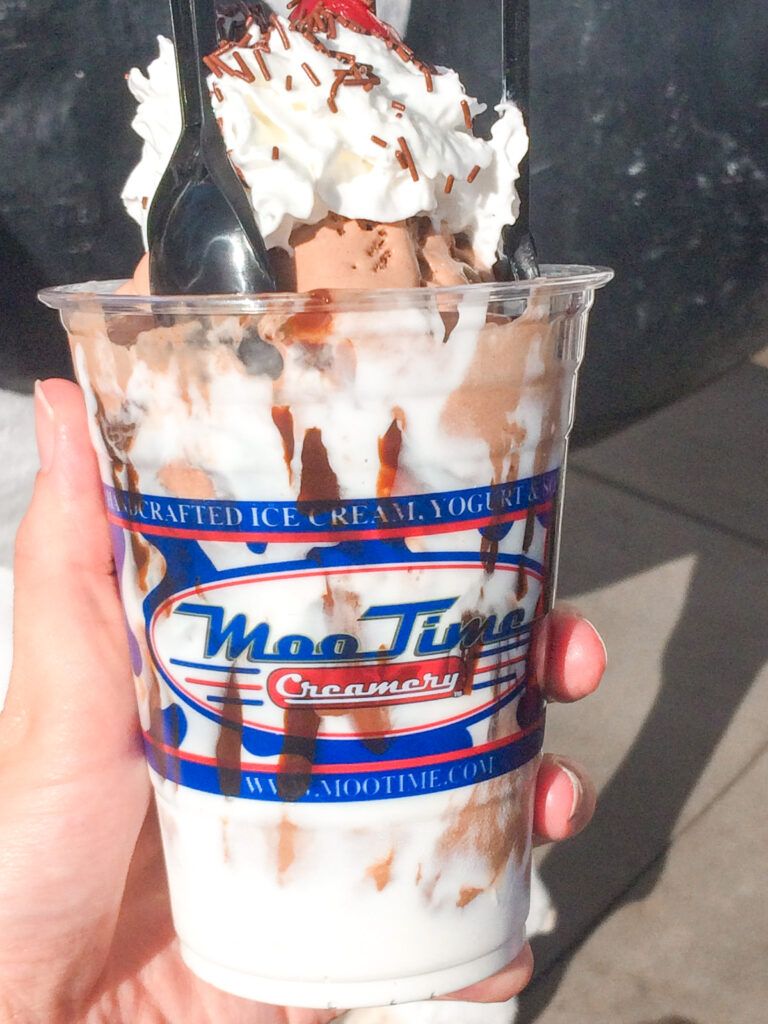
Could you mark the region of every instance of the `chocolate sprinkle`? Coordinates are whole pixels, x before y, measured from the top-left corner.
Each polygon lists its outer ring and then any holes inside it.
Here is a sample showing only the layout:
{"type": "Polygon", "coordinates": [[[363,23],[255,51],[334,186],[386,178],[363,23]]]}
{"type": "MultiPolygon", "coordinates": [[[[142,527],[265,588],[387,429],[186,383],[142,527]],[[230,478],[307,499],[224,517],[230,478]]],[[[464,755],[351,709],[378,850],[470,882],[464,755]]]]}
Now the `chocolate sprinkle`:
{"type": "Polygon", "coordinates": [[[319,79],[308,63],[304,62],[301,66],[302,68],[313,85],[318,86],[321,84],[319,79]]]}
{"type": "Polygon", "coordinates": [[[254,49],[253,53],[260,70],[266,82],[271,80],[271,74],[268,69],[266,62],[260,50],[254,49]]]}
{"type": "MultiPolygon", "coordinates": [[[[255,81],[255,76],[246,63],[242,55],[238,52],[234,52],[232,56],[239,68],[239,72],[230,68],[232,76],[238,77],[249,84],[255,81]]],[[[258,51],[253,52],[265,78],[268,80],[270,76],[262,57],[258,51]]]]}
{"type": "Polygon", "coordinates": [[[224,70],[229,70],[223,63],[217,53],[203,58],[203,62],[208,67],[211,72],[219,78],[223,78],[224,70]]]}
{"type": "Polygon", "coordinates": [[[404,137],[399,137],[398,142],[406,162],[405,166],[409,171],[414,182],[419,182],[419,176],[413,160],[413,158],[407,142],[404,137]]]}
{"type": "Polygon", "coordinates": [[[290,48],[290,42],[284,29],[279,19],[275,14],[270,14],[270,21],[275,30],[277,31],[283,45],[284,50],[288,51],[290,48]]]}
{"type": "Polygon", "coordinates": [[[328,100],[328,105],[333,113],[338,113],[338,108],[336,104],[336,96],[348,73],[346,69],[338,69],[334,71],[335,78],[328,100]]]}

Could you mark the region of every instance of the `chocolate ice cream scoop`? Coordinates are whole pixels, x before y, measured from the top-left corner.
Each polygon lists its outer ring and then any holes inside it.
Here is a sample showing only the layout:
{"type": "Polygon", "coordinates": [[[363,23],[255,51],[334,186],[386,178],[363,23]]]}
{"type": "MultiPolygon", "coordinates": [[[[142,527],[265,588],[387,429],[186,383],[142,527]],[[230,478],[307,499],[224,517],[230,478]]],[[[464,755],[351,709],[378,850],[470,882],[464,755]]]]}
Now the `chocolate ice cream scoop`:
{"type": "Polygon", "coordinates": [[[148,223],[151,291],[156,294],[213,294],[275,291],[275,285],[266,249],[244,190],[228,158],[222,137],[214,117],[202,71],[202,55],[217,49],[216,31],[212,5],[204,0],[171,0],[170,4],[175,39],[182,114],[182,129],[178,142],[152,203],[148,223]]]}

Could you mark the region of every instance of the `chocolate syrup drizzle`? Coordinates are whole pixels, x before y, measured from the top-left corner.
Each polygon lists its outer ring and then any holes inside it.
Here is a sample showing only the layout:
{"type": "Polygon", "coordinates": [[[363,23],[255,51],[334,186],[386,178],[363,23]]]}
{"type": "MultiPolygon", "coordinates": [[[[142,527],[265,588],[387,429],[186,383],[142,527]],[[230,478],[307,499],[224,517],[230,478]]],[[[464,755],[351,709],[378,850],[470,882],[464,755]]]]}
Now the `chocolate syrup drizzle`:
{"type": "Polygon", "coordinates": [[[292,463],[295,451],[294,422],[290,406],[273,406],[272,411],[272,419],[281,436],[285,461],[289,476],[289,484],[293,481],[292,463]]]}
{"type": "Polygon", "coordinates": [[[457,325],[459,320],[459,316],[458,311],[444,310],[440,310],[440,316],[443,322],[445,330],[443,342],[447,343],[453,331],[457,325]]]}
{"type": "Polygon", "coordinates": [[[321,429],[314,427],[306,431],[302,449],[301,462],[301,484],[297,507],[303,515],[311,515],[328,511],[339,505],[341,496],[338,479],[329,462],[327,450],[323,442],[321,429]]]}
{"type": "MultiPolygon", "coordinates": [[[[525,528],[522,551],[524,555],[528,553],[532,544],[535,530],[536,516],[536,508],[532,503],[527,510],[525,528]]],[[[522,559],[518,570],[517,579],[516,594],[518,601],[522,600],[526,595],[528,588],[528,579],[522,559]]]]}
{"type": "Polygon", "coordinates": [[[463,695],[468,696],[472,694],[474,687],[474,679],[477,662],[482,652],[484,632],[486,621],[485,616],[479,612],[469,610],[462,613],[462,635],[473,622],[478,624],[477,632],[474,639],[470,639],[470,643],[462,647],[460,654],[462,669],[460,681],[463,695]]]}
{"type": "Polygon", "coordinates": [[[215,752],[220,790],[223,796],[238,796],[241,788],[241,761],[243,726],[243,709],[237,682],[237,674],[234,664],[229,674],[222,706],[220,730],[215,752]]]}
{"type": "Polygon", "coordinates": [[[379,438],[378,446],[380,463],[380,469],[377,484],[377,496],[381,498],[389,498],[393,490],[399,466],[399,462],[403,440],[401,426],[396,415],[383,437],[379,438]]]}
{"type": "MultiPolygon", "coordinates": [[[[314,708],[289,708],[284,713],[284,737],[279,759],[277,785],[279,798],[289,802],[301,799],[310,788],[320,719],[314,708]]],[[[311,427],[305,434],[301,458],[301,482],[297,508],[303,515],[312,515],[335,507],[340,502],[340,490],[338,480],[330,465],[321,430],[311,427]]],[[[294,438],[292,417],[287,407],[274,407],[273,420],[283,436],[287,460],[289,450],[293,458],[294,438]]]]}
{"type": "Polygon", "coordinates": [[[502,498],[492,491],[491,505],[492,519],[488,527],[483,531],[480,554],[482,563],[486,572],[489,576],[494,573],[498,559],[499,547],[499,537],[497,531],[501,524],[501,517],[504,510],[502,498]]]}
{"type": "MultiPolygon", "coordinates": [[[[160,686],[153,664],[142,656],[142,678],[147,688],[147,704],[149,716],[148,735],[155,740],[154,750],[158,774],[174,782],[179,783],[181,767],[179,759],[163,748],[177,748],[180,742],[179,720],[172,715],[166,716],[163,709],[160,686]]],[[[125,473],[125,488],[129,494],[141,501],[138,473],[128,454],[135,437],[136,425],[131,419],[125,406],[121,410],[121,417],[117,419],[110,418],[107,414],[103,403],[97,393],[96,398],[96,422],[109,457],[113,485],[118,492],[124,487],[119,474],[125,473]]],[[[135,531],[126,531],[139,587],[145,595],[149,587],[150,546],[135,531]]]]}
{"type": "Polygon", "coordinates": [[[302,798],[310,788],[314,761],[317,735],[321,719],[313,708],[290,708],[285,711],[284,720],[285,735],[279,761],[277,780],[278,795],[283,801],[294,802],[302,798]]]}

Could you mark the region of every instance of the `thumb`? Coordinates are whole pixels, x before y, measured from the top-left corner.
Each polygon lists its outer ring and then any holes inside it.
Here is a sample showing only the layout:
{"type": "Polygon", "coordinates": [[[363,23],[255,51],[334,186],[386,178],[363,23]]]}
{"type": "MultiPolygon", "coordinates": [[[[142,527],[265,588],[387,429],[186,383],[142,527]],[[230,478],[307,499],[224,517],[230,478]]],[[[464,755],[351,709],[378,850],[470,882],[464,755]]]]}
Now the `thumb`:
{"type": "Polygon", "coordinates": [[[35,404],[36,428],[41,465],[30,506],[17,535],[14,574],[14,657],[3,728],[15,739],[34,737],[35,759],[52,774],[76,772],[136,752],[136,711],[123,618],[116,584],[96,458],[90,446],[86,413],[80,389],[69,381],[51,380],[36,385],[35,404]]]}
{"type": "Polygon", "coordinates": [[[15,568],[14,657],[6,708],[0,716],[0,936],[0,978],[10,970],[12,984],[43,992],[47,980],[52,992],[87,989],[104,960],[119,909],[126,872],[147,807],[149,783],[138,740],[136,706],[122,614],[113,572],[96,460],[89,443],[86,413],[79,388],[64,380],[50,380],[36,387],[36,424],[41,463],[32,502],[17,536],[15,568]],[[78,964],[77,983],[69,978],[69,964],[78,964]]]}

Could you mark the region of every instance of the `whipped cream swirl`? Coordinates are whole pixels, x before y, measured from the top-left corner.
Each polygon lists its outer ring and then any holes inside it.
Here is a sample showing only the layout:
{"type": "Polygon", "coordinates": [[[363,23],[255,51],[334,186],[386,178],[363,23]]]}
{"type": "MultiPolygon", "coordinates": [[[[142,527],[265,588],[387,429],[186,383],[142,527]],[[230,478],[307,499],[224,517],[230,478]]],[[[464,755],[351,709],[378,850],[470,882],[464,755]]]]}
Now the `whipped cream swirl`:
{"type": "MultiPolygon", "coordinates": [[[[478,259],[488,267],[494,262],[502,226],[515,220],[520,206],[514,183],[529,141],[520,111],[511,104],[500,105],[490,141],[473,136],[471,122],[486,106],[468,95],[455,71],[442,67],[432,74],[403,56],[386,40],[338,25],[335,38],[322,37],[319,50],[311,36],[292,30],[289,20],[275,16],[268,34],[252,25],[249,38],[223,51],[209,64],[215,71],[207,80],[229,155],[245,184],[265,244],[291,250],[290,235],[295,226],[320,222],[327,213],[388,223],[423,215],[454,233],[466,233],[478,259]]],[[[152,198],[180,133],[180,113],[173,44],[159,36],[159,57],[150,64],[146,76],[135,67],[128,76],[128,85],[139,106],[132,126],[144,141],[141,159],[126,183],[122,197],[129,214],[141,225],[146,246],[146,221],[152,198]]]]}

